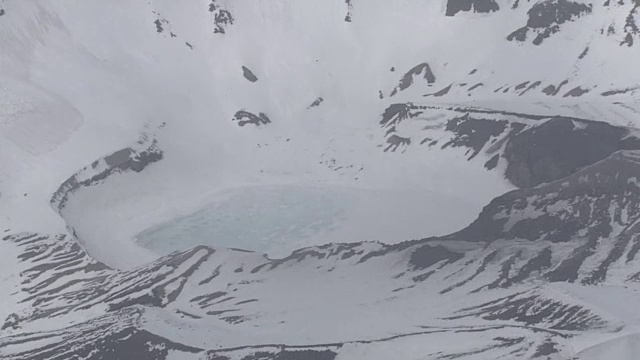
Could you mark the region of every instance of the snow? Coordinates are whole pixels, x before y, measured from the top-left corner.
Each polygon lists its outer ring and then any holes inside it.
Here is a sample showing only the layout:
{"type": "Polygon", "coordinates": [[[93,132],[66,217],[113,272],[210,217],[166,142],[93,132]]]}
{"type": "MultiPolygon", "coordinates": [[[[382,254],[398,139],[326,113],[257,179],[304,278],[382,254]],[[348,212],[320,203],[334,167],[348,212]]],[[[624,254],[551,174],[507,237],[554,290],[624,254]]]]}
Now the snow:
{"type": "MultiPolygon", "coordinates": [[[[385,108],[393,102],[412,101],[451,83],[482,82],[486,88],[470,98],[452,91],[454,98],[425,98],[431,105],[468,105],[530,113],[579,115],[629,125],[637,115],[633,99],[614,104],[598,98],[587,102],[580,98],[550,98],[538,93],[527,99],[508,94],[495,95],[493,89],[504,84],[538,80],[556,84],[578,72],[583,84],[596,83],[604,87],[602,54],[630,54],[638,50],[622,48],[609,39],[592,41],[594,34],[571,22],[539,47],[517,45],[502,38],[526,22],[524,10],[499,12],[487,17],[465,14],[451,18],[440,16],[443,4],[406,0],[392,6],[379,0],[355,7],[353,23],[344,23],[345,3],[314,0],[302,2],[287,0],[275,6],[270,2],[226,4],[236,20],[224,36],[214,36],[207,6],[179,6],[170,1],[122,5],[114,3],[59,2],[11,6],[2,20],[2,41],[12,49],[12,55],[1,57],[8,76],[1,89],[3,136],[1,162],[2,203],[0,209],[6,227],[35,231],[63,232],[66,224],[46,205],[54,189],[74,172],[109,153],[131,145],[143,129],[168,123],[157,136],[166,158],[138,180],[108,180],[122,185],[101,184],[101,194],[78,202],[78,216],[71,207],[65,216],[91,250],[91,243],[118,244],[136,259],[120,260],[119,255],[96,245],[92,254],[114,266],[134,266],[154,256],[127,244],[140,232],[195,213],[218,201],[215,194],[231,189],[287,183],[305,187],[328,184],[354,188],[354,203],[347,207],[341,226],[300,234],[309,221],[281,226],[295,226],[295,232],[272,231],[239,246],[279,254],[301,245],[338,241],[384,240],[391,242],[451,232],[467,224],[489,199],[512,188],[497,174],[486,174],[479,160],[470,165],[460,156],[413,148],[402,154],[380,154],[384,139],[376,124],[385,108]],[[391,98],[378,99],[379,89],[387,97],[406,70],[427,61],[437,78],[434,87],[419,83],[391,98]],[[274,123],[262,129],[240,128],[229,119],[242,108],[267,113],[274,123]],[[591,53],[577,66],[570,53],[582,53],[584,41],[590,41],[591,53]],[[444,34],[466,33],[464,42],[452,47],[450,36],[431,36],[434,32],[444,34]],[[252,84],[242,77],[242,65],[255,72],[260,80],[252,84]],[[286,237],[273,249],[255,243],[282,235],[286,237]],[[153,22],[160,17],[168,21],[165,32],[158,35],[153,22]],[[318,163],[332,163],[341,170],[332,173],[318,163]],[[306,109],[318,96],[326,100],[318,107],[306,109]],[[564,56],[551,56],[557,46],[562,46],[564,56]],[[45,122],[42,113],[57,119],[45,122]],[[452,219],[453,209],[464,209],[452,219]],[[393,205],[412,200],[402,208],[393,205]],[[440,196],[443,188],[453,195],[440,196]],[[391,211],[375,211],[383,205],[391,211]],[[31,227],[33,216],[40,219],[31,227]],[[101,200],[111,196],[109,205],[101,200]]],[[[624,71],[631,56],[608,56],[606,81],[621,87],[633,86],[638,79],[624,71]]],[[[217,230],[216,241],[193,234],[185,244],[202,243],[225,246],[238,242],[238,229],[217,230]]],[[[624,13],[624,7],[580,19],[587,27],[624,13]]],[[[328,210],[319,216],[333,224],[335,216],[328,210]]],[[[216,221],[199,219],[202,224],[216,221]]]]}
{"type": "Polygon", "coordinates": [[[176,351],[171,350],[167,355],[166,360],[201,360],[202,358],[199,354],[195,354],[176,351]]]}
{"type": "Polygon", "coordinates": [[[483,204],[423,189],[370,189],[344,186],[291,184],[275,186],[259,186],[227,190],[216,195],[213,203],[192,214],[146,230],[136,236],[136,243],[160,254],[164,254],[198,245],[239,248],[267,254],[271,257],[284,257],[295,249],[322,244],[329,241],[343,243],[367,241],[381,241],[391,243],[430,236],[444,235],[460,229],[477,216],[483,204]]]}
{"type": "Polygon", "coordinates": [[[640,350],[640,334],[632,334],[630,335],[620,336],[608,341],[594,345],[578,353],[575,359],[578,360],[589,360],[612,359],[635,359],[640,350]]]}
{"type": "MultiPolygon", "coordinates": [[[[442,128],[453,114],[446,107],[473,107],[549,116],[566,115],[637,127],[640,104],[633,95],[599,96],[602,91],[638,86],[640,73],[631,71],[637,62],[640,47],[620,47],[618,38],[599,35],[600,29],[627,15],[628,6],[594,7],[594,13],[567,25],[539,46],[505,41],[506,35],[527,23],[526,6],[489,14],[462,13],[454,18],[442,16],[444,2],[409,0],[354,0],[353,23],[343,22],[346,6],[343,0],[225,1],[236,20],[223,37],[213,33],[213,20],[205,2],[182,3],[170,0],[92,2],[72,1],[3,1],[6,12],[0,20],[0,230],[8,234],[23,231],[57,234],[73,229],[90,255],[112,267],[126,270],[146,264],[169,252],[203,244],[215,248],[216,263],[250,267],[264,260],[259,253],[281,258],[297,248],[333,242],[381,241],[391,243],[454,232],[470,223],[491,199],[513,189],[499,170],[489,171],[482,167],[489,155],[483,153],[470,162],[463,148],[418,147],[424,122],[405,122],[400,130],[412,137],[412,146],[385,154],[384,130],[379,128],[380,116],[389,105],[408,101],[438,107],[428,114],[437,126],[427,133],[439,140],[448,140],[442,128]],[[51,196],[68,177],[108,154],[134,145],[141,134],[155,138],[165,157],[139,173],[123,172],[74,192],[61,213],[50,207],[51,196]],[[420,82],[390,98],[390,94],[406,70],[427,61],[437,80],[433,85],[420,82]],[[543,86],[569,81],[556,99],[536,91],[521,97],[515,91],[494,93],[498,87],[539,80],[543,86]],[[268,114],[273,123],[263,127],[240,127],[230,119],[240,109],[268,114]],[[592,90],[579,99],[559,97],[577,85],[592,90]],[[222,249],[230,247],[257,251],[246,258],[222,249]],[[422,97],[451,85],[451,93],[443,98],[422,97]],[[260,79],[253,84],[242,77],[244,65],[260,79]],[[164,33],[158,34],[153,22],[160,18],[168,20],[164,33]],[[465,89],[481,81],[484,85],[469,96],[465,89]],[[325,100],[317,107],[307,108],[319,96],[325,100]],[[587,45],[589,56],[576,60],[587,45]]],[[[381,283],[380,273],[405,271],[406,259],[389,256],[353,270],[337,269],[332,273],[301,267],[238,287],[236,298],[260,300],[243,306],[249,320],[233,327],[219,319],[206,323],[188,320],[168,311],[195,308],[187,301],[161,309],[146,309],[145,325],[161,335],[199,346],[235,346],[272,341],[303,345],[315,342],[350,341],[340,358],[421,358],[442,351],[475,351],[499,336],[532,335],[509,327],[484,336],[451,332],[382,341],[377,340],[445,322],[438,317],[462,307],[492,300],[500,291],[467,297],[465,291],[489,282],[500,264],[495,263],[461,290],[438,295],[447,273],[434,273],[434,282],[389,295],[395,289],[409,284],[405,277],[381,283]],[[364,347],[363,340],[376,342],[364,347]]],[[[621,334],[595,334],[570,340],[585,360],[630,355],[637,349],[637,317],[627,315],[638,301],[635,289],[560,286],[551,295],[593,306],[613,320],[630,324],[621,334]]],[[[11,243],[0,242],[0,320],[23,309],[14,294],[20,286],[18,251],[11,243]]],[[[100,314],[104,309],[96,308],[64,318],[25,324],[24,332],[51,329],[100,314]]],[[[246,280],[239,275],[225,273],[217,287],[246,280]]],[[[454,280],[474,273],[478,258],[454,280]]],[[[487,321],[471,318],[464,326],[487,325],[487,321]]],[[[188,278],[185,292],[198,293],[188,278]]],[[[186,354],[170,354],[178,360],[186,354]]]]}

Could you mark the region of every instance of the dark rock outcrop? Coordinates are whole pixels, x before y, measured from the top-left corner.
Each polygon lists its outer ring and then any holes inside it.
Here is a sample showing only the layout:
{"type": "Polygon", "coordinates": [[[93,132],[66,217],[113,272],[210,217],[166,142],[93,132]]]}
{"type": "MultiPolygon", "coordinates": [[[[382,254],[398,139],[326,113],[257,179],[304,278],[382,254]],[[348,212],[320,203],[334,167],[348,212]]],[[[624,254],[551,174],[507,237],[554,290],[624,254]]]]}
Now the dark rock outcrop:
{"type": "Polygon", "coordinates": [[[449,147],[465,147],[469,148],[467,154],[471,153],[469,160],[473,159],[485,146],[489,142],[491,138],[501,135],[508,127],[508,121],[504,120],[478,119],[474,119],[470,118],[469,113],[461,117],[457,117],[448,121],[445,129],[456,134],[453,138],[442,146],[443,149],[449,147]]]}
{"type": "Polygon", "coordinates": [[[560,117],[556,117],[542,124],[523,131],[513,136],[506,145],[504,156],[508,162],[505,175],[515,185],[521,187],[529,187],[566,177],[581,168],[601,160],[618,150],[640,149],[640,139],[633,137],[627,137],[629,133],[626,129],[599,122],[587,121],[560,117]]]}
{"type": "Polygon", "coordinates": [[[576,304],[566,303],[559,300],[548,298],[536,291],[512,295],[473,307],[461,310],[462,315],[452,317],[452,319],[474,316],[480,317],[486,320],[513,320],[530,326],[532,325],[545,324],[549,329],[563,331],[582,331],[606,326],[606,321],[588,309],[576,304]]]}
{"type": "Polygon", "coordinates": [[[243,74],[243,75],[247,80],[251,82],[255,82],[259,80],[251,70],[244,66],[242,66],[243,74]]]}
{"type": "Polygon", "coordinates": [[[353,7],[352,0],[345,0],[345,4],[347,5],[347,12],[344,19],[345,22],[351,22],[352,20],[352,15],[353,7]]]}
{"type": "MultiPolygon", "coordinates": [[[[605,159],[563,178],[537,187],[514,190],[495,199],[485,207],[479,217],[470,226],[459,232],[448,236],[451,239],[471,241],[493,241],[497,239],[523,239],[534,241],[567,242],[577,240],[583,241],[560,267],[571,267],[560,271],[574,274],[569,277],[565,274],[550,275],[556,280],[572,280],[582,262],[589,255],[599,239],[608,238],[613,242],[620,241],[623,248],[630,241],[626,233],[635,229],[630,226],[640,219],[640,199],[628,195],[640,193],[640,157],[637,151],[620,151],[605,159]]],[[[608,265],[622,256],[622,252],[612,250],[611,259],[607,260],[608,265]]]]}
{"type": "Polygon", "coordinates": [[[203,352],[203,350],[173,342],[167,339],[144,330],[140,329],[136,322],[142,313],[139,309],[128,309],[99,317],[87,322],[74,325],[52,332],[47,332],[40,334],[27,333],[19,336],[0,338],[0,349],[4,346],[14,346],[32,342],[32,347],[10,354],[3,355],[4,360],[66,360],[71,359],[94,360],[120,360],[125,359],[148,360],[165,360],[170,352],[179,352],[193,354],[203,352]]]}
{"type": "Polygon", "coordinates": [[[319,97],[311,103],[307,108],[308,109],[314,107],[318,107],[324,101],[323,97],[319,97]]]}
{"type": "Polygon", "coordinates": [[[634,45],[634,39],[640,36],[640,29],[637,24],[640,23],[640,1],[635,1],[633,7],[630,11],[625,20],[624,32],[626,34],[621,44],[630,47],[634,45]]]}
{"type": "Polygon", "coordinates": [[[51,199],[51,203],[58,211],[64,207],[69,195],[81,187],[91,186],[105,179],[115,173],[120,173],[129,171],[140,172],[153,163],[162,160],[163,156],[163,152],[158,146],[156,140],[151,140],[149,144],[144,148],[137,150],[133,148],[126,148],[115,152],[97,161],[81,170],[62,183],[51,199]]]}
{"type": "Polygon", "coordinates": [[[214,15],[214,33],[224,34],[226,33],[226,29],[234,23],[234,18],[232,14],[228,10],[223,8],[222,5],[218,4],[218,0],[211,0],[208,10],[214,15]]]}
{"type": "Polygon", "coordinates": [[[499,10],[499,6],[495,0],[448,0],[446,7],[446,16],[453,16],[459,12],[465,12],[472,11],[478,13],[487,13],[494,12],[499,10]]]}
{"type": "Polygon", "coordinates": [[[261,112],[257,115],[254,114],[245,110],[239,110],[233,117],[232,121],[237,121],[238,125],[242,127],[248,124],[251,124],[257,126],[266,125],[272,122],[266,114],[261,112]]]}
{"type": "Polygon", "coordinates": [[[565,97],[579,97],[589,92],[591,90],[587,89],[584,89],[578,86],[572,89],[562,96],[565,97]]]}
{"type": "Polygon", "coordinates": [[[401,79],[399,83],[389,96],[393,96],[399,92],[404,90],[410,87],[417,79],[421,78],[429,84],[435,83],[436,78],[431,69],[428,63],[422,63],[417,65],[408,71],[401,79]]]}
{"type": "Polygon", "coordinates": [[[454,252],[440,245],[431,245],[427,244],[419,247],[411,253],[409,264],[415,270],[419,270],[426,269],[440,262],[443,262],[447,264],[456,262],[464,256],[464,253],[460,253],[454,252]]]}
{"type": "Polygon", "coordinates": [[[510,34],[507,38],[510,41],[515,41],[522,42],[526,41],[532,32],[535,36],[532,43],[539,46],[544,40],[560,30],[560,26],[565,23],[572,21],[584,15],[592,13],[592,6],[568,0],[545,0],[535,4],[528,12],[529,18],[526,25],[510,34]]]}

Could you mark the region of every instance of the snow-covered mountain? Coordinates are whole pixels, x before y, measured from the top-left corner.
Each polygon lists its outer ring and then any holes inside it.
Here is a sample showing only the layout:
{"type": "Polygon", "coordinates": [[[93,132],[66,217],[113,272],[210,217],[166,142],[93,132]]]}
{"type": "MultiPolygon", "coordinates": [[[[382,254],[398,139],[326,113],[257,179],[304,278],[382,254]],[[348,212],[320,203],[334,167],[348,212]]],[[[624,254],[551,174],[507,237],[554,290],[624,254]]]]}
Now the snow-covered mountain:
{"type": "Polygon", "coordinates": [[[508,0],[233,0],[148,1],[0,0],[0,359],[335,360],[356,359],[634,359],[640,348],[640,318],[633,309],[640,303],[640,95],[640,3],[632,1],[508,0]]]}

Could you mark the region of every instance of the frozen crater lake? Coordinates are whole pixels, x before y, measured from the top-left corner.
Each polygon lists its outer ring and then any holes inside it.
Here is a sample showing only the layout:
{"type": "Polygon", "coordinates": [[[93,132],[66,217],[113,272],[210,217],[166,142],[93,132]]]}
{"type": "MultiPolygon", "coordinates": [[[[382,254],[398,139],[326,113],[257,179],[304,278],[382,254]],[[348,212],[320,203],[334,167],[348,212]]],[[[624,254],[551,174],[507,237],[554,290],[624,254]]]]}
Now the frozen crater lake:
{"type": "Polygon", "coordinates": [[[451,194],[420,189],[376,189],[318,185],[276,185],[238,188],[221,192],[205,207],[190,214],[150,228],[136,235],[137,244],[161,255],[199,245],[206,245],[216,248],[235,248],[265,253],[272,257],[283,257],[298,248],[332,242],[382,241],[389,243],[436,235],[442,235],[458,230],[467,224],[480,212],[482,204],[471,202],[451,194]]]}

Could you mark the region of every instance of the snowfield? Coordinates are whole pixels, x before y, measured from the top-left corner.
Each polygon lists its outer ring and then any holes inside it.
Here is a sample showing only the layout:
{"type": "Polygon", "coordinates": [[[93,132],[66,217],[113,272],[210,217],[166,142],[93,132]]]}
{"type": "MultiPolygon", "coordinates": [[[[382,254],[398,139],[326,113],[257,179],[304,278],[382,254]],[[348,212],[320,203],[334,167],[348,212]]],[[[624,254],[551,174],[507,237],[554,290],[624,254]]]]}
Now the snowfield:
{"type": "Polygon", "coordinates": [[[78,1],[0,0],[0,335],[0,358],[50,360],[83,359],[201,360],[482,359],[634,359],[638,348],[640,259],[640,71],[640,4],[636,1],[543,0],[532,2],[505,0],[300,0],[78,1]]]}

